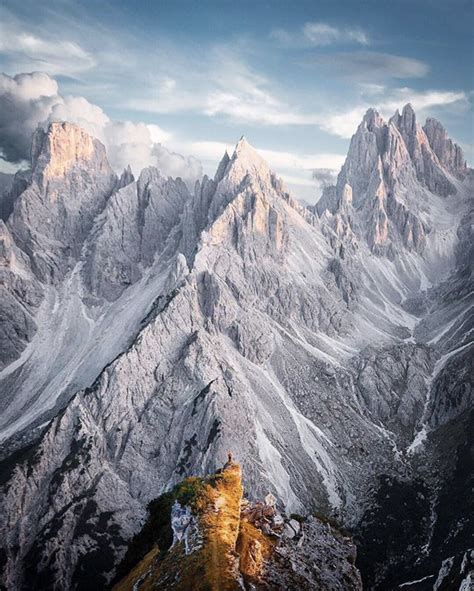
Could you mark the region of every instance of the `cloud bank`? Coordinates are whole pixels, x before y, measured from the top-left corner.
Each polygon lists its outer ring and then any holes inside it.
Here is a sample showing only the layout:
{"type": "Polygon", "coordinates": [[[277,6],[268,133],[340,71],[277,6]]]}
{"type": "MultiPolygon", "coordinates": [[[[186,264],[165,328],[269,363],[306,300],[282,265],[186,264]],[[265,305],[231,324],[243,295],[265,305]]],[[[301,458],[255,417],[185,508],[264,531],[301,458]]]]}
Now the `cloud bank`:
{"type": "Polygon", "coordinates": [[[110,163],[119,172],[129,164],[136,175],[146,166],[157,166],[164,175],[175,177],[179,176],[192,187],[195,181],[202,176],[202,167],[198,160],[192,157],[184,157],[169,150],[161,144],[168,139],[169,135],[156,125],[111,120],[100,107],[79,96],[61,96],[57,82],[47,74],[35,72],[21,74],[11,77],[5,74],[0,74],[0,157],[8,163],[19,164],[30,158],[31,140],[32,134],[39,125],[45,126],[52,121],[69,121],[77,124],[104,143],[106,147],[110,163]]]}

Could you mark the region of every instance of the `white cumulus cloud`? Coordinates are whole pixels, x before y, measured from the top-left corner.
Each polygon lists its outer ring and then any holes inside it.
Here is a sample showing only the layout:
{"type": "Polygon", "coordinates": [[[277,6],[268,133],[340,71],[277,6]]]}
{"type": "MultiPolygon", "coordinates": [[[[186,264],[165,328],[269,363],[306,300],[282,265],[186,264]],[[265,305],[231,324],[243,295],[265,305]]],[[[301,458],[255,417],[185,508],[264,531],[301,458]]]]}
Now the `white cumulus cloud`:
{"type": "Polygon", "coordinates": [[[195,181],[202,176],[202,168],[200,163],[195,157],[185,157],[169,150],[161,143],[170,140],[170,135],[157,125],[138,122],[112,120],[100,107],[79,96],[61,96],[56,80],[43,73],[29,73],[11,77],[4,74],[0,74],[0,158],[6,162],[19,165],[30,157],[31,139],[34,130],[40,125],[45,126],[52,121],[67,121],[77,124],[104,143],[110,163],[119,172],[129,164],[136,175],[146,166],[157,166],[164,175],[175,177],[179,176],[192,187],[195,181]]]}

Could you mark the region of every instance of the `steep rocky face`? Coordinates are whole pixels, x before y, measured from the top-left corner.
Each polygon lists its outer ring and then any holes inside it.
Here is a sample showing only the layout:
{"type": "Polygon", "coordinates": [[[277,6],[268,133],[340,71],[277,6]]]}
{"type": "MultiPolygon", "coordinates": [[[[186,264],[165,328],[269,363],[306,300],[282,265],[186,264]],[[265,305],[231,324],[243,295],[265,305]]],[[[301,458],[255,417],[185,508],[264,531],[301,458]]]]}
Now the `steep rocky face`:
{"type": "Polygon", "coordinates": [[[454,175],[462,180],[468,171],[467,166],[462,149],[449,138],[446,131],[440,122],[432,118],[428,118],[423,128],[430,145],[432,149],[438,158],[441,165],[454,175]]]}
{"type": "Polygon", "coordinates": [[[466,544],[465,529],[455,529],[461,513],[442,510],[450,493],[458,496],[466,463],[466,413],[472,402],[469,368],[463,369],[470,350],[472,286],[468,252],[472,245],[470,209],[472,187],[470,174],[462,181],[443,169],[457,192],[444,197],[431,192],[419,178],[407,141],[394,121],[386,125],[375,112],[369,112],[356,133],[336,187],[327,191],[319,216],[298,205],[248,142],[242,138],[232,156],[225,155],[214,178],[197,183],[194,196],[187,195],[180,182],[160,178],[155,170],[145,170],[136,182],[126,173],[91,226],[77,264],[60,285],[48,286],[54,338],[48,348],[31,346],[29,360],[2,379],[17,400],[4,412],[3,435],[18,445],[11,435],[50,419],[37,444],[21,459],[7,462],[2,509],[6,558],[3,578],[8,589],[19,589],[32,579],[49,588],[101,588],[113,578],[131,537],[140,530],[148,503],[189,475],[214,473],[230,448],[242,459],[245,487],[251,499],[262,498],[270,489],[291,513],[319,512],[337,517],[356,532],[362,551],[359,561],[368,587],[381,589],[439,571],[442,561],[453,555],[441,532],[456,532],[456,553],[466,544]],[[384,553],[395,515],[400,524],[411,524],[422,560],[414,566],[402,529],[384,553]],[[415,490],[417,500],[405,521],[400,514],[415,490]],[[457,477],[441,458],[456,454],[457,477]],[[61,393],[63,412],[53,411],[61,393]],[[381,539],[373,545],[374,531],[381,539]]]}
{"type": "Polygon", "coordinates": [[[52,123],[46,132],[39,127],[34,136],[32,150],[32,173],[30,186],[16,199],[8,224],[17,244],[30,258],[33,271],[40,280],[47,283],[61,281],[79,257],[84,240],[91,228],[94,218],[104,207],[117,182],[117,177],[108,164],[104,146],[77,126],[67,123],[52,123]]]}
{"type": "MultiPolygon", "coordinates": [[[[179,261],[173,262],[175,251],[173,244],[180,240],[181,231],[173,232],[189,194],[182,181],[161,178],[157,170],[149,169],[135,183],[130,170],[125,170],[118,182],[108,165],[103,146],[76,126],[67,124],[53,124],[46,132],[39,129],[35,135],[33,150],[33,170],[16,174],[10,193],[14,209],[2,231],[6,259],[2,266],[2,290],[1,365],[11,364],[0,376],[2,413],[0,423],[2,440],[16,433],[12,447],[21,445],[35,435],[29,426],[42,425],[55,411],[55,404],[63,404],[80,388],[91,384],[105,365],[126,348],[139,332],[143,318],[159,298],[163,288],[172,289],[172,283],[184,270],[179,261]],[[34,343],[25,350],[26,345],[34,338],[34,343]]],[[[11,448],[3,448],[2,456],[11,448]]]]}
{"type": "Polygon", "coordinates": [[[31,271],[28,257],[16,246],[6,225],[0,219],[0,289],[1,303],[0,330],[0,369],[17,359],[27,342],[31,340],[36,331],[36,323],[34,317],[43,296],[43,291],[41,285],[35,278],[31,271]]]}
{"type": "MultiPolygon", "coordinates": [[[[171,233],[177,226],[185,204],[190,198],[186,185],[179,179],[174,180],[162,177],[157,169],[149,168],[142,171],[137,181],[133,181],[129,176],[122,175],[119,185],[125,185],[113,194],[95,225],[87,242],[83,273],[84,281],[93,295],[103,297],[109,300],[116,300],[128,286],[138,281],[143,275],[143,270],[151,266],[157,254],[164,250],[171,233]]],[[[175,242],[180,240],[180,229],[177,229],[175,242]]],[[[177,246],[171,246],[171,255],[177,246]]]]}
{"type": "MultiPolygon", "coordinates": [[[[434,193],[444,196],[457,192],[455,187],[446,174],[446,172],[438,158],[436,151],[432,148],[423,128],[417,122],[415,113],[412,107],[408,103],[404,108],[401,115],[397,112],[390,120],[399,130],[407,148],[416,171],[418,180],[434,193]]],[[[447,167],[448,172],[452,172],[451,168],[447,167]]],[[[457,149],[462,152],[458,145],[457,149]]]]}
{"type": "Polygon", "coordinates": [[[0,173],[0,219],[5,221],[8,217],[11,210],[11,200],[10,196],[13,183],[14,175],[4,173],[0,173]]]}

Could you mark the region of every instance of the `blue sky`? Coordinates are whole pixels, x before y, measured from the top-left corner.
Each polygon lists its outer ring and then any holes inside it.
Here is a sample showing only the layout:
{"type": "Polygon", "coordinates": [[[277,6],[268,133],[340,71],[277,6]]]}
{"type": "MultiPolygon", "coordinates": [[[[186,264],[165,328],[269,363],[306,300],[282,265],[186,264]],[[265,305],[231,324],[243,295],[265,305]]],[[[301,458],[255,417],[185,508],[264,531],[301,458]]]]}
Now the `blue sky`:
{"type": "MultiPolygon", "coordinates": [[[[43,71],[57,82],[57,90],[38,81],[44,93],[61,97],[59,113],[86,120],[99,137],[107,125],[106,144],[124,143],[124,133],[136,148],[118,151],[120,164],[128,157],[151,162],[157,152],[145,149],[144,142],[160,143],[171,152],[195,157],[211,175],[223,150],[245,134],[285,179],[296,195],[313,201],[320,190],[312,170],[337,170],[344,159],[350,137],[368,106],[375,106],[386,116],[411,101],[421,121],[428,115],[441,119],[451,136],[462,145],[472,164],[473,34],[474,4],[471,0],[285,1],[125,1],[103,2],[60,0],[46,3],[2,0],[0,7],[0,70],[11,77],[21,72],[43,71]],[[86,98],[87,105],[69,100],[68,96],[86,98]],[[132,123],[112,128],[111,121],[132,123]]],[[[38,100],[33,90],[27,100],[38,100]]]]}

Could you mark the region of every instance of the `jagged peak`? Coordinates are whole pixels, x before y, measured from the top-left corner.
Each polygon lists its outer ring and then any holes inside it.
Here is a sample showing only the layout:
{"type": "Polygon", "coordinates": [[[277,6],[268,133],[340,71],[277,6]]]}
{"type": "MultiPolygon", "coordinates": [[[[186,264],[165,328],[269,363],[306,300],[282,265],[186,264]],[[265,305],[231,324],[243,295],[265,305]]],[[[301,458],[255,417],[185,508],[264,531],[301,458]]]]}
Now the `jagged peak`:
{"type": "Polygon", "coordinates": [[[263,159],[258,152],[248,141],[243,134],[240,139],[236,144],[232,160],[235,160],[239,158],[254,159],[263,162],[265,161],[263,159]]]}
{"type": "Polygon", "coordinates": [[[47,130],[39,126],[33,135],[31,157],[32,170],[34,174],[40,174],[43,178],[50,179],[64,176],[68,170],[77,165],[88,168],[93,164],[96,168],[101,169],[110,174],[111,170],[107,160],[105,148],[102,143],[94,138],[82,128],[76,124],[65,121],[49,123],[47,130]]]}
{"type": "Polygon", "coordinates": [[[403,108],[401,116],[401,123],[403,127],[411,129],[412,131],[416,131],[416,115],[411,103],[407,103],[403,108]]]}
{"type": "Polygon", "coordinates": [[[131,169],[130,165],[128,165],[123,171],[120,177],[117,188],[119,188],[117,189],[123,188],[128,185],[135,181],[135,178],[131,169]]]}
{"type": "Polygon", "coordinates": [[[385,121],[378,111],[374,108],[369,108],[366,112],[358,129],[358,132],[362,131],[362,132],[366,131],[373,132],[382,128],[386,125],[385,121]]]}
{"type": "Polygon", "coordinates": [[[375,108],[369,108],[366,112],[363,118],[363,122],[364,122],[368,125],[370,125],[384,123],[383,119],[379,113],[375,108]]]}
{"type": "Polygon", "coordinates": [[[226,150],[219,164],[214,177],[214,180],[217,184],[224,177],[227,167],[230,161],[230,157],[227,150],[226,150]]]}
{"type": "Polygon", "coordinates": [[[431,127],[436,128],[443,131],[445,133],[447,132],[446,131],[444,127],[440,121],[433,117],[428,117],[425,122],[424,128],[425,127],[431,127]]]}
{"type": "Polygon", "coordinates": [[[446,130],[442,124],[436,119],[431,117],[426,119],[423,129],[430,146],[442,164],[451,172],[461,178],[465,173],[467,169],[467,164],[465,160],[463,151],[461,147],[450,139],[446,130]]]}
{"type": "Polygon", "coordinates": [[[232,157],[227,161],[228,156],[227,151],[217,169],[215,180],[218,182],[224,182],[226,185],[230,183],[234,187],[239,185],[242,180],[248,175],[254,178],[258,178],[271,185],[271,173],[268,165],[264,159],[252,145],[247,140],[243,135],[235,146],[232,157]]]}
{"type": "Polygon", "coordinates": [[[409,116],[412,117],[416,116],[414,109],[411,103],[410,102],[405,104],[402,110],[402,116],[407,117],[409,116]]]}
{"type": "Polygon", "coordinates": [[[246,139],[245,135],[242,135],[236,145],[235,150],[238,151],[244,150],[248,148],[251,148],[251,146],[247,139],[246,139]]]}
{"type": "Polygon", "coordinates": [[[393,124],[405,134],[416,134],[417,130],[417,123],[416,114],[410,102],[403,107],[401,114],[397,108],[396,113],[390,118],[389,123],[393,124]]]}
{"type": "Polygon", "coordinates": [[[142,169],[137,180],[138,184],[146,184],[152,181],[155,181],[159,179],[164,178],[160,170],[155,166],[148,166],[142,169]]]}

